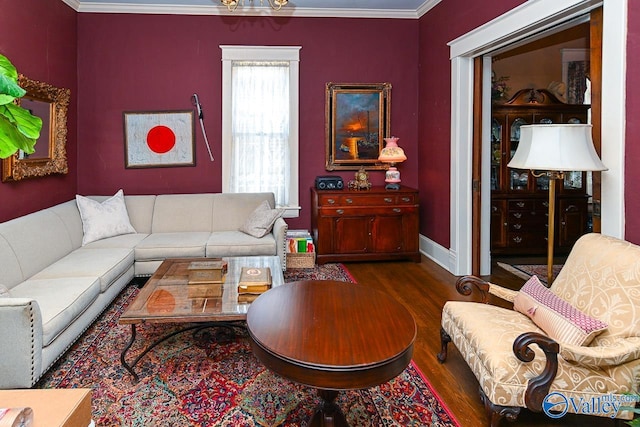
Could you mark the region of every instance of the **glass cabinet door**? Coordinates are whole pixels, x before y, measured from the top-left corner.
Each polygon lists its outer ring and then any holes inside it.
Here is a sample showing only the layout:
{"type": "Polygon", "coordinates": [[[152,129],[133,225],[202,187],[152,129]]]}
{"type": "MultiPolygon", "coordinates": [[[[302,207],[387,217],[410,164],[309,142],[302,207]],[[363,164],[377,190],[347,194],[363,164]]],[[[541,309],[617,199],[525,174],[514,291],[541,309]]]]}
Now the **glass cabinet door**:
{"type": "Polygon", "coordinates": [[[580,191],[584,189],[584,185],[583,180],[584,173],[580,171],[571,171],[564,173],[563,189],[570,191],[580,191]]]}
{"type": "Polygon", "coordinates": [[[492,119],[491,138],[491,190],[499,190],[501,183],[501,170],[502,148],[502,125],[494,118],[492,119]]]}
{"type": "MultiPolygon", "coordinates": [[[[510,169],[509,174],[509,190],[526,191],[528,186],[529,171],[524,170],[510,169]]],[[[507,163],[514,156],[519,144],[520,136],[520,126],[528,124],[523,118],[517,117],[512,122],[510,130],[510,144],[509,159],[506,159],[507,163]]]]}

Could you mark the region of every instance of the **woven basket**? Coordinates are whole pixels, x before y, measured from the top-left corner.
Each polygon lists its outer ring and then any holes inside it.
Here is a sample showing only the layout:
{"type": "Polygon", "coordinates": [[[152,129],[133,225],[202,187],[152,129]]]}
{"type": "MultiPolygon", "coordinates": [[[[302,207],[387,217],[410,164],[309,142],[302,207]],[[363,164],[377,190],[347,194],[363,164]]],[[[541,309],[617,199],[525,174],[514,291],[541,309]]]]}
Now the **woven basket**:
{"type": "Polygon", "coordinates": [[[287,253],[286,259],[286,263],[287,269],[306,268],[315,268],[315,252],[309,252],[307,253],[287,253]]]}

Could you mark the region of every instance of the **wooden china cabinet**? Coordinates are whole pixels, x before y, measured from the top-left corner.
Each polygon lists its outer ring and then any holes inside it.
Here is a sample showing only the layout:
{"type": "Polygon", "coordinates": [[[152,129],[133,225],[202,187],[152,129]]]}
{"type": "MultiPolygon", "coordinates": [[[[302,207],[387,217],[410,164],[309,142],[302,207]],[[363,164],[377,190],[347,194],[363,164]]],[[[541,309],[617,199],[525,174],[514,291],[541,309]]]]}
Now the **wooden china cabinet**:
{"type": "MultiPolygon", "coordinates": [[[[573,123],[587,123],[588,105],[573,105],[563,103],[547,90],[524,89],[520,91],[506,103],[492,105],[491,154],[491,254],[508,254],[535,255],[547,253],[548,215],[548,177],[535,178],[529,171],[513,169],[506,167],[517,149],[520,136],[520,126],[532,124],[573,123]]],[[[588,195],[586,191],[586,172],[565,172],[565,181],[556,183],[556,208],[554,250],[558,253],[567,253],[579,237],[588,231],[588,195]]]]}
{"type": "Polygon", "coordinates": [[[418,191],[404,186],[397,190],[387,190],[383,187],[374,187],[369,190],[323,190],[311,189],[313,238],[316,246],[316,259],[319,264],[331,262],[410,259],[416,262],[420,262],[419,238],[418,191]]]}

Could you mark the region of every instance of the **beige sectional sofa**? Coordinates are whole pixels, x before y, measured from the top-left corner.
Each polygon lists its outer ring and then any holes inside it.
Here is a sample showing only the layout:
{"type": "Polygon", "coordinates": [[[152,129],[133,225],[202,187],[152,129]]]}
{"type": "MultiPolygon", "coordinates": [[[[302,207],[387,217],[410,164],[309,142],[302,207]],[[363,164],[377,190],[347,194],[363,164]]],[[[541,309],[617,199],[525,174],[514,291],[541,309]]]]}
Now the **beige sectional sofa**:
{"type": "MultiPolygon", "coordinates": [[[[0,284],[9,291],[0,296],[0,341],[2,349],[0,360],[0,389],[31,387],[91,324],[96,318],[134,277],[151,275],[166,257],[204,257],[278,255],[286,269],[285,239],[287,226],[282,218],[276,219],[272,230],[263,237],[257,238],[238,230],[265,199],[273,208],[274,196],[270,193],[231,194],[223,193],[201,194],[124,196],[128,217],[135,232],[102,239],[83,245],[83,223],[76,199],[0,224],[0,284]]],[[[97,196],[90,199],[101,202],[110,198],[97,196]]]]}

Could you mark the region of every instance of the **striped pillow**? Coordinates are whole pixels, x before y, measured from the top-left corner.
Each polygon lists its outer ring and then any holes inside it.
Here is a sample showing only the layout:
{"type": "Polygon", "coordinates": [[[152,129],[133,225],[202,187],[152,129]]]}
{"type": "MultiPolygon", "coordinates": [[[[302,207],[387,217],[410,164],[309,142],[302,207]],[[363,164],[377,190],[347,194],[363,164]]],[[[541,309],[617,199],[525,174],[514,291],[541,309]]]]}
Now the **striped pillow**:
{"type": "Polygon", "coordinates": [[[600,320],[591,317],[579,310],[560,298],[543,285],[534,274],[523,286],[514,299],[514,309],[530,317],[534,323],[559,343],[577,345],[588,345],[594,337],[606,329],[608,325],[600,320]]]}

